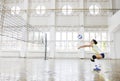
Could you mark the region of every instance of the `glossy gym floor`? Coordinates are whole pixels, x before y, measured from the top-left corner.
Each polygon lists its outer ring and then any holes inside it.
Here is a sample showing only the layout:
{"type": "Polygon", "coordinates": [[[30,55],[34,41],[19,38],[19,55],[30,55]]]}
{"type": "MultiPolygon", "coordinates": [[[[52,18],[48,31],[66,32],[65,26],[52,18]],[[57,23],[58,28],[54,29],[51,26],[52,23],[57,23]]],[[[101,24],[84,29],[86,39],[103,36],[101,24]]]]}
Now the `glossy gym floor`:
{"type": "Polygon", "coordinates": [[[101,66],[101,71],[97,72],[98,71],[93,71],[93,70],[95,63],[92,62],[88,59],[48,59],[48,60],[32,58],[0,58],[0,81],[120,81],[120,66],[119,64],[120,60],[99,60],[99,62],[101,66]]]}

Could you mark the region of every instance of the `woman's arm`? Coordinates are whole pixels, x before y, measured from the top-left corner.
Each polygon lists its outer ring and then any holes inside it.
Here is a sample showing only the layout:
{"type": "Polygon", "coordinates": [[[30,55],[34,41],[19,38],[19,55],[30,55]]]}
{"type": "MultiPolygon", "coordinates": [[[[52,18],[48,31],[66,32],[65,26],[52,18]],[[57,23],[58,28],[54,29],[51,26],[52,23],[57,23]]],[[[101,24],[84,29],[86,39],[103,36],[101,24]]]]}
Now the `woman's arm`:
{"type": "Polygon", "coordinates": [[[92,45],[85,45],[78,47],[78,49],[86,47],[92,47],[92,45]]]}

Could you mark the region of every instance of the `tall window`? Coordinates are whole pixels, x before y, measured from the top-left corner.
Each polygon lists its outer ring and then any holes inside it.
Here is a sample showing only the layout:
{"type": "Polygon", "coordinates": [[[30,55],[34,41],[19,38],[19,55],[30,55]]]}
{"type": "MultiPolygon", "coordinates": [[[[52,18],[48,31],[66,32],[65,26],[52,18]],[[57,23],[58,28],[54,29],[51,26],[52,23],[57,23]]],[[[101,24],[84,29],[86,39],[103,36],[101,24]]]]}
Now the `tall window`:
{"type": "Polygon", "coordinates": [[[106,32],[102,32],[102,40],[105,41],[107,40],[107,33],[106,32]]]}
{"type": "Polygon", "coordinates": [[[78,33],[77,32],[73,32],[73,40],[78,40],[77,35],[78,37],[78,33]]]}
{"type": "Polygon", "coordinates": [[[72,32],[67,32],[67,40],[72,40],[72,32]]]}
{"type": "Polygon", "coordinates": [[[56,40],[61,40],[61,33],[60,32],[56,32],[56,40]]]}
{"type": "Polygon", "coordinates": [[[49,42],[50,38],[50,32],[46,32],[47,36],[47,39],[49,42]]]}
{"type": "Polygon", "coordinates": [[[89,41],[90,36],[89,38],[89,32],[85,32],[84,35],[84,39],[85,41],[89,41]]]}
{"type": "Polygon", "coordinates": [[[67,36],[66,32],[62,32],[62,37],[61,35],[62,39],[62,40],[66,40],[67,38],[67,36]]]}
{"type": "Polygon", "coordinates": [[[96,39],[95,36],[96,38],[95,33],[96,32],[90,32],[90,40],[95,39],[96,39]]]}
{"type": "Polygon", "coordinates": [[[29,40],[33,40],[34,34],[34,32],[29,32],[29,40]]]}
{"type": "Polygon", "coordinates": [[[34,39],[35,41],[38,40],[39,36],[39,32],[34,32],[34,39]]]}
{"type": "Polygon", "coordinates": [[[101,40],[101,33],[100,32],[96,32],[96,40],[99,41],[101,40]]]}
{"type": "Polygon", "coordinates": [[[68,49],[72,49],[73,47],[73,41],[71,40],[73,40],[72,36],[73,38],[72,33],[73,32],[67,32],[67,39],[68,43],[67,41],[67,47],[68,49]]]}

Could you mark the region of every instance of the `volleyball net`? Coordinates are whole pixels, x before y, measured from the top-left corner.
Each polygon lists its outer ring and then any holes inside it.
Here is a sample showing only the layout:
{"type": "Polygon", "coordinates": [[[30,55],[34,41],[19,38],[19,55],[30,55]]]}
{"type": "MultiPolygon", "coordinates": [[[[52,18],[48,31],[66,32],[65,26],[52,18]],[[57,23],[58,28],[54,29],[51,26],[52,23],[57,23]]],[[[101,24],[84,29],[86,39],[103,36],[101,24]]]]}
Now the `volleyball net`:
{"type": "Polygon", "coordinates": [[[11,14],[11,13],[10,9],[4,6],[5,5],[0,5],[0,47],[1,51],[3,49],[7,50],[5,49],[11,49],[9,50],[15,49],[13,50],[21,49],[22,45],[21,47],[21,43],[27,43],[27,49],[30,50],[42,50],[42,52],[46,53],[47,49],[47,35],[46,33],[41,31],[38,27],[35,27],[29,24],[24,18],[19,15],[15,14],[11,14]]]}

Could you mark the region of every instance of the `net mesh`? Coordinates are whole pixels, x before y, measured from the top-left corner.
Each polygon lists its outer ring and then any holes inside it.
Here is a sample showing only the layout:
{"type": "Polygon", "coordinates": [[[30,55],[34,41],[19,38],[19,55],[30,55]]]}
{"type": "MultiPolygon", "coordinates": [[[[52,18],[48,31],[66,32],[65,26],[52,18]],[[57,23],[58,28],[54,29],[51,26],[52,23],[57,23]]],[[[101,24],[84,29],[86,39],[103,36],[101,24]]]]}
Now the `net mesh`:
{"type": "Polygon", "coordinates": [[[23,42],[28,44],[27,45],[28,50],[35,50],[33,49],[37,50],[35,49],[39,50],[43,50],[44,54],[45,52],[45,47],[46,49],[45,45],[46,47],[45,42],[45,33],[40,31],[40,29],[31,25],[26,22],[26,20],[19,15],[15,14],[13,14],[15,15],[11,14],[11,9],[5,6],[2,2],[1,0],[0,3],[0,49],[5,49],[5,50],[9,48],[10,50],[13,49],[21,49],[22,45],[21,45],[23,42]],[[31,37],[30,35],[32,32],[34,36],[31,37]],[[37,32],[37,35],[35,35],[35,32],[37,32]],[[38,39],[35,39],[36,38],[38,39]]]}

